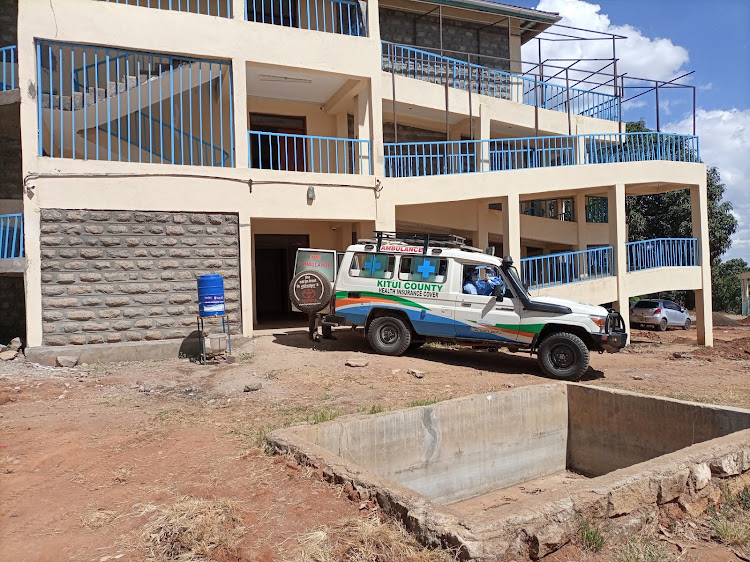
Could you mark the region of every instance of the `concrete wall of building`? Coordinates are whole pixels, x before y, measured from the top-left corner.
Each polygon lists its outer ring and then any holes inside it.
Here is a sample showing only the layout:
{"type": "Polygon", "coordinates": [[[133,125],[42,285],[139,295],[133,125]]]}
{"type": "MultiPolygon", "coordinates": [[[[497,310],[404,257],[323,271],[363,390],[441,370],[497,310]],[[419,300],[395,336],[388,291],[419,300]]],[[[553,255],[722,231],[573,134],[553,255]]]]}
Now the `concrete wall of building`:
{"type": "Polygon", "coordinates": [[[588,476],[595,477],[681,449],[689,446],[734,432],[750,428],[750,414],[745,410],[641,396],[617,391],[603,391],[576,385],[568,385],[568,469],[588,476]]]}
{"type": "Polygon", "coordinates": [[[438,502],[450,503],[565,469],[567,438],[567,401],[565,385],[537,385],[489,395],[473,396],[433,405],[343,422],[305,427],[295,431],[299,436],[371,471],[408,487],[438,502]]]}
{"type": "Polygon", "coordinates": [[[173,339],[185,338],[195,330],[198,305],[196,280],[201,274],[220,274],[224,279],[226,310],[235,318],[236,326],[241,326],[238,221],[237,214],[222,214],[44,209],[41,213],[41,260],[43,345],[59,345],[173,339]]]}

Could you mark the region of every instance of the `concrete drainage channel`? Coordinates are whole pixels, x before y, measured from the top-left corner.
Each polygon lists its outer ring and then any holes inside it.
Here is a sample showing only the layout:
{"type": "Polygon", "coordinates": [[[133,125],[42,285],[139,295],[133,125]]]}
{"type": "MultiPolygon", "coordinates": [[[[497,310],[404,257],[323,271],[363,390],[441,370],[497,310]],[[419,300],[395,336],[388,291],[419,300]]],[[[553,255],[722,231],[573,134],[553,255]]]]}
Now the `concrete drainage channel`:
{"type": "Polygon", "coordinates": [[[326,480],[347,485],[363,500],[373,500],[396,517],[425,545],[458,548],[462,559],[502,560],[511,555],[540,559],[573,538],[582,517],[616,530],[655,532],[660,510],[676,505],[690,515],[698,515],[721,496],[722,487],[750,485],[750,410],[686,402],[582,385],[559,383],[518,388],[512,391],[466,397],[415,408],[367,416],[351,416],[323,424],[298,426],[274,432],[268,437],[277,452],[293,454],[298,462],[317,467],[326,480]]]}

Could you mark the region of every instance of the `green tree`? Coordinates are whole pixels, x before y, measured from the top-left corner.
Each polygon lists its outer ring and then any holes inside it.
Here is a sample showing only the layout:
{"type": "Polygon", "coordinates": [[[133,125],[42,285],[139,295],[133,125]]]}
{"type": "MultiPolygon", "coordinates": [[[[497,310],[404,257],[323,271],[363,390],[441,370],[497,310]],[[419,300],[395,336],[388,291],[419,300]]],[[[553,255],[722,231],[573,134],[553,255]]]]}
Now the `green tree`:
{"type": "Polygon", "coordinates": [[[741,308],[741,284],[736,275],[750,270],[750,266],[743,259],[735,258],[722,263],[715,264],[712,269],[712,288],[713,306],[714,310],[733,312],[740,312],[741,308]]]}

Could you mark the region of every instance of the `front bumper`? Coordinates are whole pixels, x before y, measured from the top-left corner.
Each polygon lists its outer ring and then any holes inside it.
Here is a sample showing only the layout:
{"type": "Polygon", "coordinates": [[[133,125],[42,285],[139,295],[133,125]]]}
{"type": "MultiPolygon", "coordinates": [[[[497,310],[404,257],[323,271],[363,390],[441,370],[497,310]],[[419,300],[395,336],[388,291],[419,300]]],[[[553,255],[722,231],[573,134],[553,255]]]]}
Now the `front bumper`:
{"type": "Polygon", "coordinates": [[[595,343],[599,349],[610,353],[614,353],[618,352],[627,345],[628,335],[625,329],[624,321],[621,315],[615,310],[610,310],[606,320],[604,332],[593,335],[595,343]]]}

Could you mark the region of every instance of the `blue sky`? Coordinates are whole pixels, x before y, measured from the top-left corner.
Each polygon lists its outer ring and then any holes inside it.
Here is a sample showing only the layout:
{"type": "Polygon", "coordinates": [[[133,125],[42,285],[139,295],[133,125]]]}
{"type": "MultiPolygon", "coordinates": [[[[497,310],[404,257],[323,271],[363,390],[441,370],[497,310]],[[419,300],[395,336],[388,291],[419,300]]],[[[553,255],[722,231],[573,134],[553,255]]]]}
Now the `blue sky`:
{"type": "MultiPolygon", "coordinates": [[[[697,87],[697,133],[700,138],[701,156],[705,164],[717,166],[727,187],[725,198],[734,203],[735,215],[740,223],[732,247],[722,259],[740,257],[750,262],[750,0],[602,0],[598,2],[582,0],[508,0],[510,4],[560,13],[563,18],[562,24],[628,35],[628,40],[618,41],[618,70],[640,77],[668,80],[691,70],[696,72],[685,81],[697,87]]],[[[661,130],[692,134],[692,93],[688,90],[672,91],[660,95],[661,130]]],[[[543,51],[543,58],[555,56],[590,57],[611,56],[611,49],[602,42],[554,43],[549,48],[555,51],[543,51]]],[[[624,120],[645,119],[647,126],[655,128],[656,121],[654,97],[652,92],[624,105],[624,120]]],[[[523,59],[536,61],[536,44],[524,48],[523,59]]]]}

